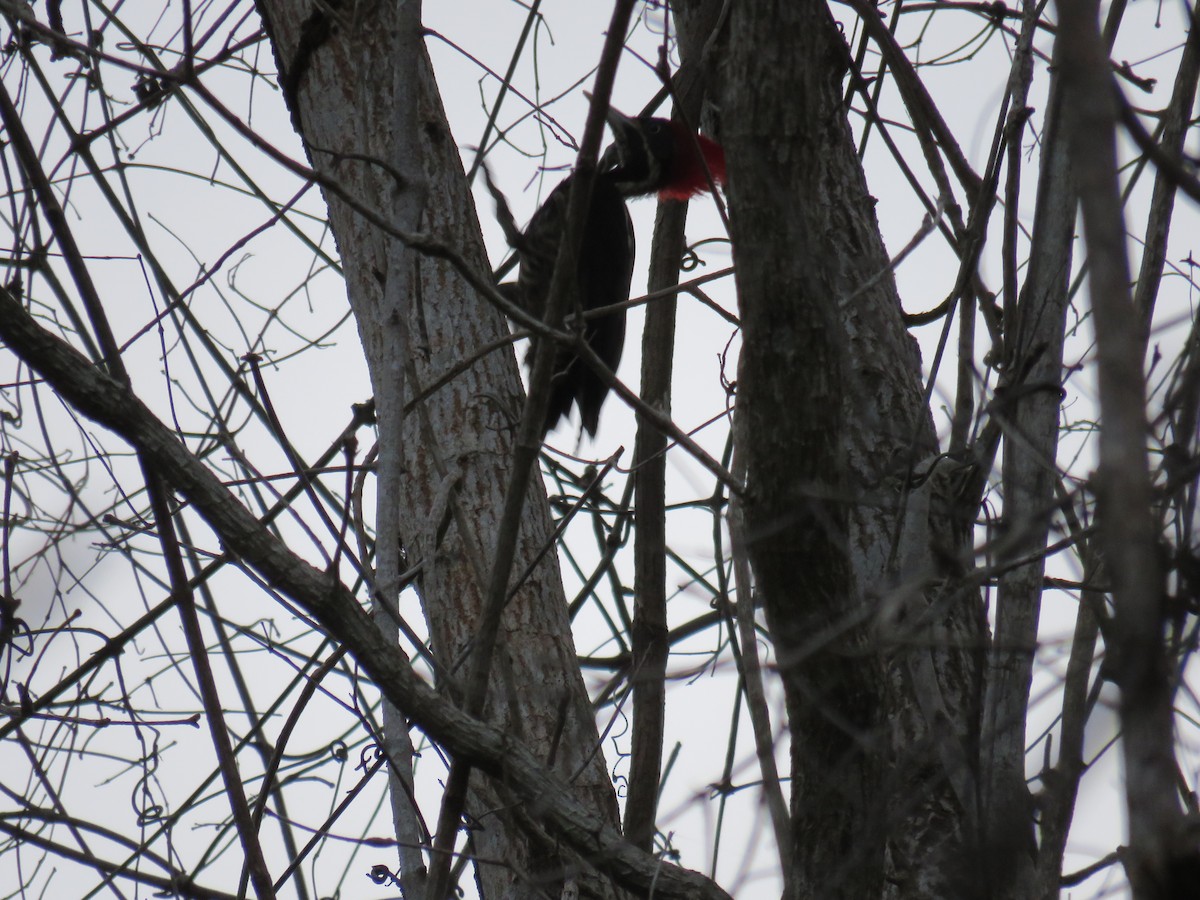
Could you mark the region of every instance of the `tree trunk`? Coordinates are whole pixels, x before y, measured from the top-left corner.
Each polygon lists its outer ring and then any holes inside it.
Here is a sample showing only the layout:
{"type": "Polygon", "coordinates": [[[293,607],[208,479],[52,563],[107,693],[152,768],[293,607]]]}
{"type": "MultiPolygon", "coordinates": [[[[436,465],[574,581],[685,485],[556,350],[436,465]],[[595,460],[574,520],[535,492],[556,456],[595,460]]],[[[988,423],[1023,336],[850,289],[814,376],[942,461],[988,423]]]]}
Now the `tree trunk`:
{"type": "Polygon", "coordinates": [[[951,467],[930,462],[937,448],[931,419],[922,399],[919,353],[904,327],[888,261],[846,117],[841,90],[849,53],[824,3],[739,4],[733,8],[722,135],[729,158],[729,194],[744,342],[739,380],[737,426],[748,464],[747,540],[783,677],[792,743],[793,859],[797,897],[967,897],[972,874],[963,853],[974,810],[980,654],[987,634],[976,590],[966,581],[971,535],[960,523],[951,467]]]}
{"type": "MultiPolygon", "coordinates": [[[[385,3],[362,15],[318,12],[284,3],[261,2],[293,114],[315,168],[339,186],[326,191],[333,228],[378,403],[402,390],[407,410],[402,426],[404,457],[398,497],[406,565],[420,570],[418,586],[430,630],[440,686],[453,692],[468,670],[462,663],[474,636],[508,480],[513,426],[523,401],[514,353],[505,344],[426,397],[421,392],[444,373],[508,330],[503,320],[452,262],[437,255],[414,254],[412,269],[398,271],[392,258],[402,246],[356,210],[347,197],[392,223],[399,196],[414,190],[424,197],[417,229],[453,250],[480,279],[491,280],[472,200],[424,51],[416,62],[396,58],[397,12],[385,3]],[[391,166],[395,113],[403,88],[418,89],[419,167],[404,159],[391,166]],[[389,277],[411,279],[401,306],[386,307],[389,277]],[[420,84],[394,87],[393,69],[408,62],[420,84]],[[397,352],[396,339],[407,342],[407,352],[397,352]]],[[[510,731],[575,786],[578,797],[616,825],[617,809],[575,652],[555,553],[545,554],[505,609],[488,706],[489,721],[510,731]]],[[[559,895],[563,879],[582,878],[603,894],[608,884],[587,874],[585,862],[567,859],[561,847],[536,837],[500,786],[479,784],[467,810],[485,826],[471,831],[474,853],[506,864],[478,867],[483,893],[490,898],[559,895]]],[[[523,573],[552,538],[552,524],[544,489],[537,478],[526,502],[514,572],[523,573]]]]}

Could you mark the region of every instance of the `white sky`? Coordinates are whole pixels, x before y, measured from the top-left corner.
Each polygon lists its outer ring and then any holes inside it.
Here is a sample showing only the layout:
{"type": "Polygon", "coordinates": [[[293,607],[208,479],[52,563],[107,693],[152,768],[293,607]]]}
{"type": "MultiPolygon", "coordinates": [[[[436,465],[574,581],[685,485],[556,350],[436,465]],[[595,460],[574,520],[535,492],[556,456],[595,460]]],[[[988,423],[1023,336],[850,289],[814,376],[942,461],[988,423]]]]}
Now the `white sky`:
{"type": "MultiPolygon", "coordinates": [[[[254,335],[266,328],[273,399],[301,452],[312,458],[344,426],[350,406],[370,393],[340,280],[331,272],[308,279],[319,262],[279,227],[239,249],[212,283],[198,291],[195,306],[231,362],[257,346],[254,335]],[[343,322],[322,350],[291,356],[305,343],[232,296],[239,290],[270,310],[295,290],[281,319],[309,337],[343,322]]],[[[269,217],[260,202],[221,186],[238,180],[173,103],[121,132],[127,141],[154,137],[125,157],[139,167],[129,173],[152,242],[182,286],[223,256],[237,240],[269,217]]],[[[733,691],[733,672],[726,655],[717,670],[703,669],[672,687],[667,750],[682,745],[664,794],[661,828],[671,833],[684,865],[709,871],[717,810],[707,791],[722,769],[733,691]]],[[[514,79],[521,93],[540,101],[568,92],[548,109],[560,123],[578,135],[585,115],[585,97],[609,5],[548,0],[541,7],[550,29],[535,36],[537,66],[527,54],[514,79]]],[[[921,73],[977,172],[983,169],[1009,63],[1006,44],[993,36],[972,64],[923,68],[921,73]]],[[[84,182],[70,196],[105,296],[111,298],[121,340],[140,328],[162,303],[124,237],[84,182]]],[[[681,304],[674,414],[682,427],[694,427],[721,412],[720,359],[732,329],[714,314],[685,299],[681,304]]],[[[496,71],[503,71],[525,15],[521,6],[496,0],[445,0],[426,4],[426,23],[496,71]]],[[[731,797],[716,875],[736,897],[775,895],[770,831],[753,791],[731,797]]],[[[1138,106],[1161,106],[1168,98],[1177,53],[1153,58],[1181,41],[1179,5],[1131,4],[1114,57],[1160,79],[1152,96],[1126,94],[1138,106]]],[[[1122,813],[1116,756],[1111,751],[1085,780],[1065,869],[1086,865],[1121,841],[1122,813]]],[[[433,37],[429,44],[456,140],[465,148],[478,142],[498,84],[456,50],[433,37]]],[[[888,246],[894,254],[918,231],[922,213],[876,139],[867,156],[868,179],[888,246]]],[[[1073,598],[1047,597],[1034,698],[1030,737],[1049,725],[1057,709],[1055,689],[1074,615],[1073,598]]],[[[919,312],[939,304],[953,285],[957,264],[937,235],[928,238],[895,272],[906,310],[919,312]]],[[[213,73],[205,82],[277,145],[303,159],[280,96],[260,80],[249,99],[242,76],[213,73]]],[[[560,175],[535,179],[540,161],[502,147],[489,159],[519,221],[526,220],[560,175]]],[[[169,394],[158,335],[151,331],[128,352],[140,388],[166,416],[172,399],[191,418],[186,398],[197,386],[185,374],[169,394]]],[[[913,56],[927,61],[965,42],[982,27],[977,16],[939,13],[913,56]]],[[[703,570],[711,550],[710,519],[702,513],[673,513],[673,544],[687,561],[703,570]]],[[[658,85],[652,71],[631,52],[623,60],[613,104],[628,112],[638,111],[658,85]]],[[[1176,344],[1192,316],[1190,286],[1179,277],[1166,280],[1160,306],[1164,346],[1176,344]]],[[[261,186],[277,200],[290,197],[299,185],[217,126],[261,186]]],[[[25,571],[22,615],[34,623],[54,614],[56,594],[47,567],[25,571]]],[[[601,458],[622,444],[632,453],[632,413],[610,399],[593,453],[601,458]]],[[[712,491],[698,464],[672,453],[670,497],[681,502],[712,491]]],[[[105,602],[117,594],[136,604],[138,593],[123,565],[102,560],[89,587],[105,602]]],[[[1196,223],[1195,209],[1181,199],[1169,260],[1187,257],[1196,223]]],[[[71,782],[103,789],[107,775],[118,776],[129,746],[127,734],[116,740],[111,773],[73,771],[71,782]]],[[[642,252],[633,290],[641,291],[654,205],[645,201],[633,207],[642,252]]],[[[708,596],[687,586],[672,601],[672,622],[685,621],[708,608],[708,596]]],[[[306,233],[332,254],[315,191],[300,204],[306,233]]],[[[583,618],[576,638],[582,653],[612,654],[596,620],[583,618]]],[[[111,630],[104,605],[77,590],[66,590],[64,605],[84,608],[90,623],[111,630]]],[[[485,193],[476,194],[491,257],[497,262],[506,252],[485,193]]],[[[689,238],[719,234],[719,218],[700,202],[690,214],[689,238]]],[[[1029,154],[1020,212],[1028,225],[1035,196],[1037,149],[1027,137],[1029,154]]],[[[634,312],[621,376],[636,383],[641,315],[634,312]]],[[[1081,421],[1093,415],[1090,381],[1085,378],[1068,398],[1068,416],[1081,421]]],[[[661,19],[642,20],[630,46],[653,60],[661,19]]],[[[735,783],[755,779],[749,733],[744,726],[736,753],[735,783]]],[[[164,741],[195,745],[196,758],[209,758],[204,731],[164,728],[164,741]]],[[[1079,887],[1071,896],[1116,895],[1120,882],[1112,870],[1079,887]]],[[[366,887],[358,860],[343,883],[344,896],[385,897],[388,891],[366,887]]],[[[191,703],[184,675],[155,682],[164,698],[179,689],[178,701],[163,699],[163,710],[191,703]]],[[[981,268],[986,281],[999,289],[998,234],[995,229],[981,268]]],[[[1097,752],[1115,728],[1111,713],[1099,711],[1088,736],[1097,752]]],[[[529,120],[512,137],[523,150],[539,154],[544,136],[529,120]]],[[[80,571],[97,561],[94,547],[66,544],[66,554],[80,571]]],[[[719,457],[726,433],[720,421],[699,434],[705,448],[719,457]]],[[[613,748],[629,746],[622,722],[604,748],[611,769],[624,772],[613,748]]],[[[112,795],[114,827],[129,827],[127,789],[112,795]]],[[[256,463],[267,472],[288,468],[281,454],[264,444],[256,463]]],[[[37,551],[41,537],[17,534],[10,549],[16,559],[37,551]]],[[[498,121],[506,128],[527,111],[522,99],[510,96],[498,121]]],[[[114,502],[110,486],[97,474],[88,499],[98,507],[114,502]]],[[[165,770],[158,782],[165,799],[179,804],[184,788],[165,770]]],[[[550,141],[545,164],[566,167],[574,157],[569,148],[550,141]]],[[[710,244],[705,250],[706,272],[730,264],[726,248],[710,244]]],[[[1196,783],[1195,740],[1186,740],[1180,759],[1186,778],[1196,783]]],[[[50,409],[51,431],[79,440],[64,414],[50,409]]],[[[1089,332],[1085,326],[1067,356],[1088,363],[1089,332]]],[[[939,325],[917,331],[928,364],[939,325]]],[[[912,40],[926,23],[916,14],[903,23],[901,40],[912,40]]],[[[1130,204],[1130,223],[1140,222],[1148,177],[1130,204]]],[[[169,668],[150,649],[141,655],[138,670],[169,668]]],[[[574,431],[562,428],[550,443],[573,451],[574,431]]],[[[1045,69],[1038,68],[1033,106],[1044,106],[1045,69]]],[[[730,283],[711,291],[730,310],[736,309],[730,283]]],[[[119,73],[107,89],[128,97],[128,73],[119,73]]],[[[713,642],[711,634],[694,642],[699,667],[713,642]]],[[[318,731],[304,736],[315,752],[331,736],[318,731]]],[[[885,109],[900,117],[891,85],[882,96],[885,109]]],[[[0,885],[11,876],[12,855],[0,857],[0,885]]],[[[1055,560],[1056,574],[1078,575],[1071,560],[1055,560]]],[[[65,669],[79,661],[51,655],[45,666],[65,669]]],[[[225,590],[246,592],[239,576],[219,581],[225,590]]],[[[328,788],[314,784],[314,803],[330,804],[328,788]]],[[[942,367],[941,380],[953,385],[953,355],[942,367]]],[[[176,27],[167,18],[155,38],[164,41],[176,27]]],[[[678,658],[671,670],[689,675],[690,660],[678,658]]],[[[1041,766],[1041,747],[1030,755],[1030,775],[1041,766]]],[[[29,121],[46,119],[45,108],[29,107],[29,121]]],[[[914,147],[899,128],[892,129],[902,146],[914,147]]],[[[257,598],[263,616],[279,612],[257,598]]],[[[315,768],[313,778],[330,779],[328,769],[315,768]]],[[[834,7],[839,19],[853,20],[847,9],[834,7]]],[[[951,395],[938,387],[934,407],[951,395]]],[[[1081,470],[1089,468],[1090,450],[1084,447],[1081,470]]],[[[669,577],[687,582],[681,568],[669,577]]],[[[95,646],[80,640],[83,656],[95,646]]],[[[162,593],[150,585],[150,603],[162,593]]],[[[260,65],[272,65],[264,48],[260,65]]]]}

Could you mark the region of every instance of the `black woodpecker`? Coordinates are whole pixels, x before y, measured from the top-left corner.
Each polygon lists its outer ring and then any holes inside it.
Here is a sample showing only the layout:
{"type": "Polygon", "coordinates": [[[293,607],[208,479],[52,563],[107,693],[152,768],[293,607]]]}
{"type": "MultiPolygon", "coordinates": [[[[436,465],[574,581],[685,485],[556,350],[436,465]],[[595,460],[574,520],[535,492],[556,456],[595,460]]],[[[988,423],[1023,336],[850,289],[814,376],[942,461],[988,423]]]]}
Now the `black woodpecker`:
{"type": "MultiPolygon", "coordinates": [[[[607,118],[615,140],[599,160],[577,265],[574,297],[568,299],[567,312],[594,310],[628,301],[635,254],[634,230],[624,200],[654,194],[661,199],[684,200],[725,181],[725,160],[720,145],[671,121],[662,118],[628,117],[610,108],[607,118]]],[[[514,245],[521,261],[517,281],[500,286],[511,300],[531,315],[543,317],[567,211],[571,175],[554,189],[514,245]]],[[[543,435],[568,416],[572,405],[578,406],[583,430],[595,437],[600,411],[609,390],[607,384],[566,346],[558,351],[543,435]]],[[[583,338],[610,370],[616,371],[623,352],[626,316],[624,309],[586,320],[583,338]]]]}

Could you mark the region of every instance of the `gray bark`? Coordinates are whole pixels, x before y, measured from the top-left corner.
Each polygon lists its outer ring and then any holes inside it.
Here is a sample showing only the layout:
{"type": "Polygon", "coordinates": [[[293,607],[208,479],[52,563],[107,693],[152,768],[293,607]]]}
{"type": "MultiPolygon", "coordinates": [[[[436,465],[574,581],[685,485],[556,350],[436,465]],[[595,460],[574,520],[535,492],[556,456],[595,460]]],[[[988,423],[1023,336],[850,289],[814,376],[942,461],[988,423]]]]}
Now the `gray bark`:
{"type": "Polygon", "coordinates": [[[932,423],[922,400],[918,352],[905,329],[873,209],[842,105],[840,86],[850,56],[823,3],[736,4],[733,11],[722,134],[730,160],[730,204],[744,340],[738,399],[738,432],[748,466],[747,545],[783,675],[791,740],[794,897],[965,897],[975,874],[964,850],[973,813],[979,690],[978,656],[986,634],[976,590],[963,581],[970,543],[948,479],[937,469],[912,491],[908,473],[937,450],[932,423]]]}
{"type": "MultiPolygon", "coordinates": [[[[326,192],[350,296],[381,410],[401,397],[409,408],[400,432],[404,453],[397,503],[408,567],[420,566],[419,587],[443,687],[453,695],[467,668],[457,668],[468,653],[480,611],[508,477],[514,417],[520,412],[522,394],[514,355],[507,347],[485,356],[427,398],[421,392],[446,371],[507,330],[502,317],[446,258],[413,253],[411,266],[395,265],[402,246],[363,217],[347,197],[392,223],[412,190],[425,193],[418,229],[453,249],[481,279],[489,276],[472,200],[424,52],[416,61],[397,58],[397,11],[387,4],[372,5],[367,12],[317,12],[291,3],[262,3],[294,115],[316,169],[339,186],[326,192]],[[395,113],[405,87],[418,93],[418,159],[394,159],[395,113]],[[397,66],[410,67],[419,83],[407,85],[391,76],[397,66]],[[411,280],[393,296],[396,278],[411,280]]],[[[617,811],[584,685],[579,673],[555,554],[546,554],[506,608],[487,711],[490,721],[526,743],[564,778],[573,778],[577,796],[611,823],[617,823],[617,811]]],[[[582,863],[561,858],[553,843],[520,828],[525,809],[507,810],[507,792],[492,785],[467,810],[478,814],[495,809],[490,826],[473,832],[474,852],[508,865],[479,867],[481,886],[487,897],[526,897],[542,887],[550,888],[582,863]]],[[[543,487],[536,479],[527,501],[513,572],[523,572],[551,537],[551,519],[543,487]]]]}

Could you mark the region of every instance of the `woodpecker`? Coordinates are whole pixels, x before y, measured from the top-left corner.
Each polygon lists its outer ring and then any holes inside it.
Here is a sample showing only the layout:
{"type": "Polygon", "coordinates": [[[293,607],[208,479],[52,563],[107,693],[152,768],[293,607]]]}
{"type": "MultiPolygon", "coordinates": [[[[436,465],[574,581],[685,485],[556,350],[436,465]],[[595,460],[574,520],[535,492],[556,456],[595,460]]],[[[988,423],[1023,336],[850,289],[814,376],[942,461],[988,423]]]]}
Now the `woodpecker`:
{"type": "MultiPolygon", "coordinates": [[[[709,138],[692,133],[681,124],[662,118],[630,117],[610,108],[606,118],[615,139],[599,161],[574,279],[575,295],[568,300],[567,312],[588,311],[628,301],[635,254],[634,232],[625,200],[655,194],[662,200],[685,200],[725,181],[725,159],[721,147],[709,138]]],[[[508,298],[530,315],[544,317],[553,270],[565,225],[572,174],[556,186],[522,233],[518,235],[499,193],[493,189],[502,223],[521,261],[517,281],[500,286],[508,298]]],[[[594,438],[601,408],[609,392],[608,385],[568,347],[562,347],[556,359],[543,436],[569,414],[572,404],[578,407],[583,429],[594,438]]],[[[624,348],[626,313],[623,308],[585,321],[584,339],[610,370],[616,371],[624,348]]]]}

